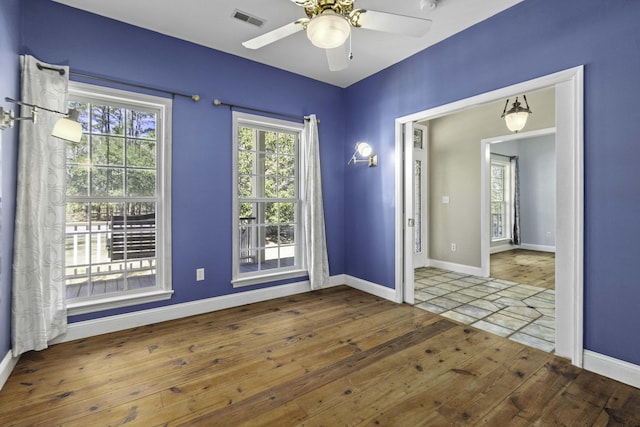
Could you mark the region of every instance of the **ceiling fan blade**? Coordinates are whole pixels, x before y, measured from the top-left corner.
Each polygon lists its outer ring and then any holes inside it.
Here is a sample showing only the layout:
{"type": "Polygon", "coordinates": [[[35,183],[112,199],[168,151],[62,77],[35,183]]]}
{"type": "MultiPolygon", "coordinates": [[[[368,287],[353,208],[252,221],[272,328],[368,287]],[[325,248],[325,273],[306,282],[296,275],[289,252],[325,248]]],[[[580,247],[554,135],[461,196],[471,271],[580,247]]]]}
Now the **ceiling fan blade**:
{"type": "Polygon", "coordinates": [[[304,20],[300,20],[290,23],[271,31],[249,40],[242,43],[246,48],[253,49],[258,49],[294,34],[304,29],[302,22],[304,20]]]}
{"type": "Polygon", "coordinates": [[[348,68],[348,55],[346,45],[346,43],[338,47],[330,49],[325,49],[329,67],[330,71],[339,71],[348,68]]]}
{"type": "Polygon", "coordinates": [[[394,14],[390,13],[371,10],[363,10],[358,19],[359,25],[363,28],[378,31],[392,33],[417,37],[421,37],[428,32],[431,26],[431,20],[394,14]]]}

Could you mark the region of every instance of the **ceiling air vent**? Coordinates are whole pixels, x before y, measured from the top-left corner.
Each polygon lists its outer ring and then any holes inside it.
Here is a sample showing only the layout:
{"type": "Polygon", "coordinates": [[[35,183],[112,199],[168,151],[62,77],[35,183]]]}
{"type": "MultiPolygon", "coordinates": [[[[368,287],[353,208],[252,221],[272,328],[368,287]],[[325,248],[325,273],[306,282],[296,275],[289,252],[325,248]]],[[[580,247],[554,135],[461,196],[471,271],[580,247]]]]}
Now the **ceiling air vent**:
{"type": "Polygon", "coordinates": [[[264,24],[264,20],[261,19],[239,10],[235,10],[233,14],[233,17],[244,22],[260,27],[264,24]]]}

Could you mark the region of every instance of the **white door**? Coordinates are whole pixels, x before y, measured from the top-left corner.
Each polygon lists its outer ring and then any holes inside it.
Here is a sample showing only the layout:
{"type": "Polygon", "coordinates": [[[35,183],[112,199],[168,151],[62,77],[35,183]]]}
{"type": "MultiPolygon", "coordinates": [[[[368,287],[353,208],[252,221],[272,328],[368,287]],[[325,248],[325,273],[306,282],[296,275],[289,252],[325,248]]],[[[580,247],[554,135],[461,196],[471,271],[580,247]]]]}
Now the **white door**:
{"type": "Polygon", "coordinates": [[[413,255],[415,246],[414,243],[414,225],[415,221],[414,216],[414,188],[413,183],[414,179],[413,166],[413,158],[414,154],[412,134],[415,124],[410,122],[404,125],[403,138],[404,163],[403,167],[404,171],[404,224],[403,228],[404,232],[404,276],[403,299],[405,303],[414,304],[414,259],[413,255]]]}
{"type": "Polygon", "coordinates": [[[428,229],[427,216],[427,127],[413,123],[413,157],[412,161],[413,177],[413,213],[414,221],[413,266],[414,269],[427,266],[428,253],[427,230],[428,229]]]}
{"type": "Polygon", "coordinates": [[[404,126],[404,255],[404,290],[403,301],[414,304],[414,269],[427,265],[426,216],[426,171],[427,127],[407,122],[404,126]]]}

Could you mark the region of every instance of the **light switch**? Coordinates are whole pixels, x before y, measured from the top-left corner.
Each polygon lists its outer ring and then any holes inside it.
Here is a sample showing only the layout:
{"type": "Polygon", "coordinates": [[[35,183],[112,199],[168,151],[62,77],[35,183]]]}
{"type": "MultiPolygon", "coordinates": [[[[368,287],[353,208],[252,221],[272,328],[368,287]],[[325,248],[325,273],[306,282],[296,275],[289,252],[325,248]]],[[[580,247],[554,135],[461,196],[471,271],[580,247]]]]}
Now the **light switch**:
{"type": "Polygon", "coordinates": [[[442,196],[442,203],[445,204],[449,204],[449,196],[442,196]]]}

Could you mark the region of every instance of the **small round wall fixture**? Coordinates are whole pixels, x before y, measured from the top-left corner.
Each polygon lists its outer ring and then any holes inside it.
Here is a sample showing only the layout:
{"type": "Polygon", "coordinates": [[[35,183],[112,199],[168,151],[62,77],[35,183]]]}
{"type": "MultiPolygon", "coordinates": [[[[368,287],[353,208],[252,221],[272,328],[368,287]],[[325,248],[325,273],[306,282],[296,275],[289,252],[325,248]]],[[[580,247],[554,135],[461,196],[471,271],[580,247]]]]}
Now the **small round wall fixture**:
{"type": "Polygon", "coordinates": [[[355,164],[363,162],[367,162],[369,167],[377,166],[378,162],[377,155],[373,155],[373,149],[369,143],[363,142],[358,142],[355,147],[355,150],[348,163],[349,164],[353,163],[355,164]]]}

